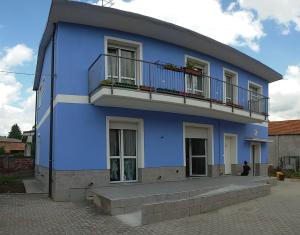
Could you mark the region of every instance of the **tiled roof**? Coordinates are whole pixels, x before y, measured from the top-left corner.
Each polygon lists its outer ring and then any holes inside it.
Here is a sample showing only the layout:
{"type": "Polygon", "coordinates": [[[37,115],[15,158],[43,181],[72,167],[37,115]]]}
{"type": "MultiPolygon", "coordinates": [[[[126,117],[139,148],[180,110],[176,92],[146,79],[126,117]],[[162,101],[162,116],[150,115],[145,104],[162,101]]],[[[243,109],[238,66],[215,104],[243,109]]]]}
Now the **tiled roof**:
{"type": "Polygon", "coordinates": [[[0,142],[21,142],[21,140],[12,138],[2,137],[0,135],[0,142]]]}
{"type": "Polygon", "coordinates": [[[269,122],[269,135],[295,135],[299,134],[300,136],[300,120],[288,120],[284,121],[275,121],[269,122]]]}

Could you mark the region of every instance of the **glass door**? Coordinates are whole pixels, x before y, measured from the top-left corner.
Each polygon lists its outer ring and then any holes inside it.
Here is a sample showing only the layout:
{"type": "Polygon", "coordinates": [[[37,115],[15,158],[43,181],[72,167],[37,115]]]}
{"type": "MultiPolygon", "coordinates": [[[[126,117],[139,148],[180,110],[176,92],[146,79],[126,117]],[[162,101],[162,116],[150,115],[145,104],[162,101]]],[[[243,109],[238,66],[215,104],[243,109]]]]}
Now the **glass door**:
{"type": "Polygon", "coordinates": [[[117,82],[125,83],[130,84],[136,84],[136,52],[133,50],[121,48],[113,47],[108,47],[108,55],[109,53],[107,60],[108,65],[107,69],[108,75],[108,79],[111,79],[117,82]]]}
{"type": "Polygon", "coordinates": [[[196,94],[200,95],[204,95],[204,79],[202,75],[203,74],[203,70],[202,68],[198,68],[198,69],[201,73],[201,76],[198,76],[189,74],[185,75],[187,76],[186,79],[187,83],[187,88],[186,88],[188,93],[196,94]]]}
{"type": "Polygon", "coordinates": [[[250,94],[251,110],[251,111],[259,113],[260,111],[260,103],[261,103],[260,99],[260,95],[259,93],[260,91],[258,87],[251,85],[249,86],[250,94]]]}
{"type": "Polygon", "coordinates": [[[137,181],[137,131],[128,129],[110,129],[109,135],[110,147],[110,182],[133,181],[137,181]]]}
{"type": "Polygon", "coordinates": [[[190,170],[190,176],[206,176],[207,174],[207,154],[206,139],[194,138],[190,138],[189,141],[189,147],[190,159],[189,163],[190,167],[189,172],[190,170]]]}

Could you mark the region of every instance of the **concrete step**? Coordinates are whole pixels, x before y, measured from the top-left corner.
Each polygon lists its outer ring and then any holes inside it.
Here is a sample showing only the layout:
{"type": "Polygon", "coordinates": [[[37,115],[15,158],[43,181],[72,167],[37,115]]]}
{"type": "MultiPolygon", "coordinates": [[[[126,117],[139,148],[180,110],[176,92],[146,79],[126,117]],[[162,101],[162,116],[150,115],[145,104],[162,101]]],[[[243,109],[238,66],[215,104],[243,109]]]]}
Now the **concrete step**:
{"type": "Polygon", "coordinates": [[[271,184],[262,184],[264,185],[244,186],[236,186],[220,188],[206,193],[189,198],[177,200],[162,201],[162,202],[143,204],[140,215],[142,217],[138,219],[142,225],[154,223],[173,219],[177,219],[181,218],[200,214],[215,210],[231,205],[240,203],[246,201],[265,196],[270,194],[271,184]]]}
{"type": "Polygon", "coordinates": [[[87,199],[93,202],[96,206],[101,208],[106,214],[113,215],[119,215],[131,213],[138,211],[142,211],[145,205],[157,204],[171,201],[188,200],[207,193],[215,192],[219,192],[220,189],[222,193],[227,190],[231,191],[244,189],[252,186],[268,184],[273,185],[277,182],[270,178],[265,178],[263,179],[255,180],[244,185],[242,184],[220,184],[222,185],[212,184],[198,185],[192,182],[159,184],[145,185],[131,185],[115,187],[108,187],[99,189],[89,189],[87,192],[87,199]]]}

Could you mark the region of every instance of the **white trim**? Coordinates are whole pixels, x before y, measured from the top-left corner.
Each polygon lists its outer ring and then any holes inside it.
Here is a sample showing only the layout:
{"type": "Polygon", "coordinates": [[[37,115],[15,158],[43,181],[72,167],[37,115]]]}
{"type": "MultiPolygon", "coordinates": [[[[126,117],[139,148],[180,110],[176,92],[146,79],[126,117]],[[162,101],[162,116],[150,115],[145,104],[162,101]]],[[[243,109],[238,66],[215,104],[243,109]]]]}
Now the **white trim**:
{"type": "Polygon", "coordinates": [[[231,70],[225,67],[223,67],[223,83],[224,81],[223,86],[223,102],[226,103],[226,75],[225,77],[226,72],[230,74],[234,75],[235,83],[235,87],[234,87],[236,90],[236,94],[233,98],[233,102],[236,104],[239,104],[239,92],[238,85],[239,83],[238,72],[231,70]]]}
{"type": "MultiPolygon", "coordinates": [[[[53,109],[58,103],[75,104],[89,104],[89,96],[70,95],[57,94],[53,102],[53,109]]],[[[37,123],[37,129],[41,128],[40,127],[46,119],[50,113],[50,105],[47,110],[44,114],[39,123],[37,123]]]]}
{"type": "MultiPolygon", "coordinates": [[[[214,165],[214,129],[213,125],[208,124],[204,124],[187,122],[183,122],[183,166],[186,166],[186,152],[185,145],[186,127],[190,127],[207,128],[208,130],[208,141],[211,140],[210,158],[212,158],[207,160],[207,164],[206,174],[206,176],[208,172],[208,168],[209,160],[210,160],[211,165],[214,165]]],[[[208,146],[209,146],[207,142],[207,149],[209,149],[208,146]]],[[[209,153],[208,156],[209,158],[209,153]]]]}
{"type": "Polygon", "coordinates": [[[58,103],[62,103],[79,104],[89,104],[89,96],[70,95],[57,94],[54,100],[54,105],[56,105],[58,103]]]}
{"type": "Polygon", "coordinates": [[[262,123],[249,123],[252,125],[260,126],[264,127],[268,127],[268,122],[264,122],[262,123]]]}
{"type": "Polygon", "coordinates": [[[144,168],[144,123],[143,119],[126,117],[114,116],[106,116],[106,155],[107,165],[107,169],[110,169],[110,162],[109,143],[109,124],[111,121],[132,123],[136,123],[138,126],[138,136],[137,140],[138,146],[137,168],[144,168]]]}
{"type": "MultiPolygon", "coordinates": [[[[200,63],[208,65],[207,66],[207,74],[206,76],[210,77],[210,62],[206,60],[201,59],[197,57],[191,56],[187,54],[185,54],[184,66],[186,66],[188,58],[192,59],[193,60],[199,61],[200,63]]],[[[211,83],[210,85],[210,79],[208,79],[208,96],[210,99],[211,94],[210,93],[211,88],[210,90],[211,83]]],[[[185,81],[186,83],[186,79],[185,77],[185,81]]]]}
{"type": "MultiPolygon", "coordinates": [[[[235,162],[232,163],[230,160],[231,165],[232,164],[238,164],[238,134],[229,133],[225,133],[224,131],[223,147],[223,151],[224,167],[225,165],[225,141],[226,137],[234,137],[235,139],[235,143],[236,147],[235,151],[236,155],[235,158],[235,162]]],[[[232,173],[232,168],[231,171],[232,173]]]]}
{"type": "Polygon", "coordinates": [[[36,128],[39,129],[40,127],[46,119],[50,113],[50,107],[48,107],[47,111],[46,111],[40,121],[37,125],[36,128]]]}
{"type": "MultiPolygon", "coordinates": [[[[108,54],[107,48],[108,42],[108,40],[110,40],[126,44],[132,45],[136,47],[137,47],[137,59],[142,61],[143,59],[143,44],[140,42],[126,39],[110,36],[104,36],[104,53],[107,54],[108,54]]],[[[139,73],[136,79],[137,79],[137,85],[142,85],[143,83],[143,67],[142,62],[140,62],[139,69],[139,73]]],[[[107,59],[105,56],[105,68],[107,68],[108,68],[107,59]]],[[[108,77],[107,70],[108,69],[105,69],[105,79],[108,77]]]]}
{"type": "Polygon", "coordinates": [[[101,106],[132,108],[142,110],[147,110],[177,113],[181,113],[189,115],[203,116],[213,118],[244,123],[265,122],[265,116],[254,112],[251,117],[248,110],[236,109],[233,114],[231,107],[216,103],[212,103],[212,107],[210,106],[210,102],[205,100],[195,100],[195,99],[186,97],[185,102],[183,97],[159,93],[152,93],[152,99],[149,99],[149,94],[150,93],[138,90],[132,90],[124,88],[114,88],[113,96],[111,93],[111,87],[101,87],[96,93],[91,96],[90,100],[92,105],[101,106]]]}

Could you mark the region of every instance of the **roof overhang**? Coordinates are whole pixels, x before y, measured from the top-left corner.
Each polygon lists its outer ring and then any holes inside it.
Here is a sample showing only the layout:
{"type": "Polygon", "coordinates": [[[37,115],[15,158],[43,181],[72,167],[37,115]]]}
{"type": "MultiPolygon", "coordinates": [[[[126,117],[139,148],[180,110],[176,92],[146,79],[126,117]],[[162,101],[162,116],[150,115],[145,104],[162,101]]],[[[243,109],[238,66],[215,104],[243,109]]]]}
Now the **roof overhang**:
{"type": "Polygon", "coordinates": [[[253,142],[264,143],[272,143],[273,141],[268,139],[258,138],[246,138],[245,141],[253,142]]]}
{"type": "Polygon", "coordinates": [[[79,2],[63,0],[53,0],[51,6],[47,23],[39,48],[35,79],[33,88],[36,90],[38,87],[40,74],[41,74],[44,56],[46,48],[51,38],[54,23],[63,22],[117,30],[140,35],[156,39],[194,50],[203,53],[232,64],[266,80],[272,82],[282,79],[282,75],[258,61],[231,47],[188,29],[166,22],[139,14],[119,10],[112,8],[105,7],[79,2]]]}

